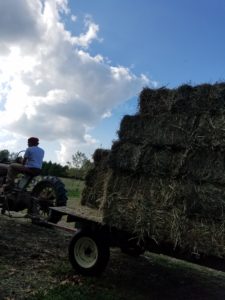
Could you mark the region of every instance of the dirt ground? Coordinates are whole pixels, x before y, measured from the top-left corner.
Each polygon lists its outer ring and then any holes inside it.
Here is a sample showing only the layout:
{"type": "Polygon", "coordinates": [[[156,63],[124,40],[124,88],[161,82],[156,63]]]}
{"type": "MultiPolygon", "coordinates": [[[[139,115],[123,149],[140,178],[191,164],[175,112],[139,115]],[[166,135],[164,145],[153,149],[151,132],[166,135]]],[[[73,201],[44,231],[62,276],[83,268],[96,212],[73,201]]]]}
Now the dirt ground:
{"type": "MultiPolygon", "coordinates": [[[[62,284],[70,282],[74,285],[82,283],[89,284],[89,279],[81,277],[72,268],[68,260],[67,250],[69,241],[71,237],[71,233],[56,229],[45,228],[32,224],[29,220],[21,218],[11,218],[0,215],[0,299],[30,299],[39,290],[47,290],[62,284]]],[[[208,268],[199,266],[160,255],[147,253],[137,258],[131,257],[122,253],[119,249],[112,249],[110,261],[105,271],[101,277],[93,279],[91,283],[104,289],[112,289],[121,299],[138,300],[155,299],[159,300],[163,299],[202,300],[206,299],[219,300],[225,299],[225,273],[208,268]]]]}

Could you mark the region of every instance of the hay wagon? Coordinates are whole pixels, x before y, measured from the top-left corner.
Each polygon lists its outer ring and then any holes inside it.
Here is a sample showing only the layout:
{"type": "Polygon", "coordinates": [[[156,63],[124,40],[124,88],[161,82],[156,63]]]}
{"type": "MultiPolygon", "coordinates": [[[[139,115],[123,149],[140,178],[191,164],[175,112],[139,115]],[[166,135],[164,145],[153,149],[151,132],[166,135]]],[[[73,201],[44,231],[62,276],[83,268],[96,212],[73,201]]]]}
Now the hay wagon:
{"type": "Polygon", "coordinates": [[[66,222],[76,224],[72,227],[66,227],[59,224],[55,224],[48,222],[48,225],[68,230],[73,232],[73,235],[69,243],[68,248],[69,261],[74,269],[79,273],[86,276],[93,276],[100,275],[106,267],[110,258],[110,248],[120,248],[123,253],[136,257],[143,254],[147,251],[181,259],[220,270],[225,270],[225,261],[217,257],[201,255],[197,253],[184,252],[183,250],[178,248],[174,249],[172,245],[168,244],[161,244],[160,246],[152,239],[148,238],[140,242],[132,233],[108,225],[103,222],[102,217],[97,211],[87,207],[80,207],[75,210],[67,207],[50,207],[52,213],[62,216],[66,216],[66,222]]]}
{"type": "Polygon", "coordinates": [[[48,225],[61,228],[62,229],[74,232],[68,247],[69,260],[74,269],[83,275],[92,276],[98,275],[102,273],[107,265],[110,257],[110,247],[118,247],[125,253],[136,256],[144,253],[145,249],[132,235],[131,233],[111,227],[103,223],[101,215],[96,210],[86,207],[77,208],[74,210],[67,207],[51,207],[51,213],[58,214],[62,216],[66,216],[66,222],[76,224],[73,228],[64,226],[59,224],[55,224],[48,222],[48,225]]]}
{"type": "MultiPolygon", "coordinates": [[[[119,247],[125,252],[138,255],[147,249],[152,252],[161,253],[224,269],[225,253],[225,142],[225,83],[215,83],[214,85],[206,84],[195,86],[183,85],[175,89],[161,88],[157,89],[145,88],[140,92],[138,104],[139,109],[135,115],[125,115],[121,121],[118,132],[118,139],[113,141],[111,149],[97,149],[93,155],[94,166],[87,174],[81,200],[83,206],[95,207],[102,210],[102,219],[89,218],[85,214],[79,217],[78,212],[64,211],[69,220],[77,221],[80,228],[72,239],[69,249],[70,259],[74,267],[84,273],[89,274],[102,271],[106,265],[109,257],[109,248],[114,245],[119,247]]],[[[57,213],[63,213],[61,209],[57,213]]]]}

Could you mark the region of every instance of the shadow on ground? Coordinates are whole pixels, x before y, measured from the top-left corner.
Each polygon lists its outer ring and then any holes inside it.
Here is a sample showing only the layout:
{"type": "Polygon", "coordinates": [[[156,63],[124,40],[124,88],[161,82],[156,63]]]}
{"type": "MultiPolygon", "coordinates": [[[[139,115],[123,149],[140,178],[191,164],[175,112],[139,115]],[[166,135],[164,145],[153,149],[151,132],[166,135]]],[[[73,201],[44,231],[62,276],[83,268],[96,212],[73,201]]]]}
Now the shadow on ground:
{"type": "Polygon", "coordinates": [[[159,255],[147,253],[143,256],[136,258],[124,254],[118,249],[111,249],[111,257],[108,265],[104,273],[100,277],[91,279],[80,277],[77,281],[77,277],[68,260],[67,249],[71,234],[58,229],[48,229],[31,224],[29,220],[21,219],[12,219],[0,215],[0,299],[29,299],[39,290],[47,290],[55,287],[65,282],[74,285],[82,283],[84,285],[92,284],[102,289],[102,293],[105,290],[112,290],[118,295],[118,299],[141,300],[151,299],[198,300],[210,299],[215,300],[221,300],[225,299],[225,273],[193,264],[159,255]]]}

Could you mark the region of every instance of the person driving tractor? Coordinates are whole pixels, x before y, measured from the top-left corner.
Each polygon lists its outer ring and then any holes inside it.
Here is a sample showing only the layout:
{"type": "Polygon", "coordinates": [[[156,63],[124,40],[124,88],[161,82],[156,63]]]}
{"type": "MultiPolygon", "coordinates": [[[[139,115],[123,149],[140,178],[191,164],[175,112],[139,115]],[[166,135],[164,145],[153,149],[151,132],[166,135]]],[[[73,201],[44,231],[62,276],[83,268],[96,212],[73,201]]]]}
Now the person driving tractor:
{"type": "Polygon", "coordinates": [[[32,176],[36,176],[40,174],[41,172],[42,165],[44,156],[44,150],[38,146],[39,144],[39,139],[36,137],[30,137],[28,140],[28,147],[25,151],[24,157],[23,158],[21,162],[17,162],[9,164],[0,164],[0,168],[7,169],[7,174],[6,183],[4,187],[4,191],[11,190],[14,186],[14,181],[17,175],[21,173],[23,174],[27,174],[32,176]]]}

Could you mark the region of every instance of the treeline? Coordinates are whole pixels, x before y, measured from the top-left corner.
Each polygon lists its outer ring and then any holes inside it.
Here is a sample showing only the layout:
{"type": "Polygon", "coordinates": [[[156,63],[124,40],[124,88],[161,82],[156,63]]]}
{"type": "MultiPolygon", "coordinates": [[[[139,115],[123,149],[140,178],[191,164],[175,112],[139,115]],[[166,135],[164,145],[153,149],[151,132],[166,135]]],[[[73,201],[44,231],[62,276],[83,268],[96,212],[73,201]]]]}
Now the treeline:
{"type": "MultiPolygon", "coordinates": [[[[87,173],[93,165],[93,163],[87,158],[85,154],[79,151],[78,151],[73,155],[72,156],[72,160],[68,162],[64,167],[60,164],[51,162],[51,161],[48,162],[44,161],[42,167],[42,175],[45,176],[49,175],[50,176],[54,176],[68,178],[72,178],[82,180],[84,180],[87,173]]],[[[14,153],[10,153],[8,150],[4,149],[5,150],[0,150],[0,163],[5,163],[16,162],[18,159],[18,155],[14,153]]],[[[20,157],[22,156],[21,154],[20,157]]]]}
{"type": "Polygon", "coordinates": [[[54,163],[50,161],[48,162],[44,161],[42,167],[42,175],[46,176],[48,175],[60,177],[69,177],[69,167],[67,166],[63,166],[57,163],[54,163]]]}

